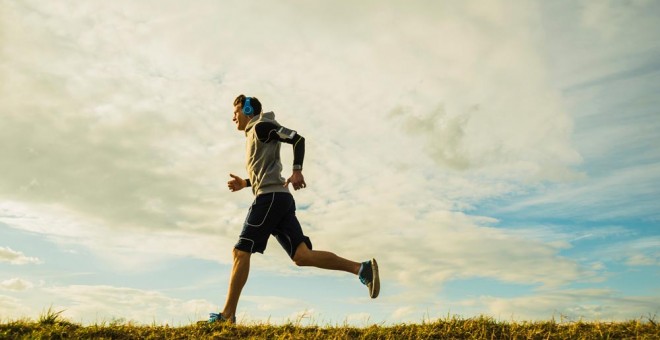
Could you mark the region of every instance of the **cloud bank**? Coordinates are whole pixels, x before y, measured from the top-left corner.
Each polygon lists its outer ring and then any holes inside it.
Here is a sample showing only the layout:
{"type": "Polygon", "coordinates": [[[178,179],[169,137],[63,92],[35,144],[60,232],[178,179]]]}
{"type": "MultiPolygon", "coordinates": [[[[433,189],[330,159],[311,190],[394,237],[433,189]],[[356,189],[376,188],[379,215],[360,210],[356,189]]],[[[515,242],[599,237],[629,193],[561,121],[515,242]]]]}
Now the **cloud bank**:
{"type": "Polygon", "coordinates": [[[38,258],[25,256],[22,252],[13,250],[13,249],[6,247],[0,247],[0,262],[7,262],[14,265],[37,264],[42,262],[38,258]]]}
{"type": "MultiPolygon", "coordinates": [[[[243,137],[230,122],[232,99],[239,93],[257,96],[286,125],[307,138],[305,172],[309,188],[296,194],[301,222],[317,248],[329,250],[358,261],[375,255],[384,265],[383,278],[393,286],[391,302],[403,297],[396,292],[414,289],[420,293],[407,298],[410,304],[435,297],[452,280],[483,278],[539,288],[538,300],[571,284],[597,281],[606,275],[593,256],[571,257],[580,234],[540,228],[545,219],[557,216],[586,220],[641,216],[657,220],[656,190],[658,153],[647,147],[657,141],[657,116],[640,108],[631,120],[581,104],[621,98],[597,91],[601,84],[642,78],[652,84],[653,63],[622,57],[617,44],[633,33],[640,38],[624,47],[651,56],[655,45],[644,51],[654,26],[653,5],[642,1],[623,7],[614,2],[568,4],[489,2],[395,2],[384,5],[374,2],[320,4],[286,1],[274,6],[242,1],[199,1],[193,6],[174,1],[55,3],[27,1],[0,3],[0,168],[0,223],[42,236],[58,244],[82,246],[123,273],[174,259],[212,260],[226,265],[251,198],[248,192],[232,194],[225,190],[226,174],[243,170],[243,137]],[[630,142],[612,153],[611,133],[630,142]],[[625,159],[627,167],[607,172],[613,158],[625,159]],[[516,225],[498,216],[530,216],[516,225]],[[495,215],[479,210],[490,203],[499,205],[495,215]],[[248,24],[238,12],[260,18],[248,24]],[[591,50],[578,48],[586,40],[591,50]]],[[[182,306],[189,312],[205,303],[102,284],[96,286],[75,284],[51,289],[63,299],[76,287],[82,290],[73,315],[85,315],[85,303],[109,303],[118,296],[133,296],[151,314],[157,305],[182,306]]],[[[625,255],[610,259],[636,266],[657,265],[656,245],[635,248],[632,240],[625,255]]],[[[256,260],[255,268],[285,276],[293,272],[282,254],[256,260]]],[[[493,296],[473,302],[498,313],[511,311],[507,304],[530,305],[526,297],[505,302],[493,296]]],[[[38,263],[38,259],[0,246],[0,261],[18,264],[38,263]]],[[[410,315],[416,307],[402,306],[391,315],[410,315]]],[[[648,94],[637,101],[642,108],[656,104],[648,94]]],[[[291,164],[292,154],[283,147],[283,164],[291,164]]],[[[114,311],[120,313],[128,304],[119,304],[114,311]]],[[[268,253],[279,252],[273,242],[268,253]]],[[[16,301],[5,297],[4,306],[16,301]]]]}

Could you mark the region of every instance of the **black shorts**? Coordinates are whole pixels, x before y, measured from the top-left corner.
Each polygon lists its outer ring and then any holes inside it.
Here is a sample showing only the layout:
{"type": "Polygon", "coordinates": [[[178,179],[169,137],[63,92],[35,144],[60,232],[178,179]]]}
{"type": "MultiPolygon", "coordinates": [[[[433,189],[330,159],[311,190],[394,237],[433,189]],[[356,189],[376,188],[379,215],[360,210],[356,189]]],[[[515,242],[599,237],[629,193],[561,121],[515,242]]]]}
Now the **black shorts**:
{"type": "Polygon", "coordinates": [[[291,258],[293,259],[297,247],[304,241],[308,248],[312,250],[312,245],[310,239],[302,233],[302,229],[295,215],[295,202],[291,193],[281,192],[262,194],[256,197],[248,212],[243,228],[238,241],[235,246],[236,249],[252,253],[258,252],[263,253],[266,248],[269,237],[272,233],[291,258]]]}

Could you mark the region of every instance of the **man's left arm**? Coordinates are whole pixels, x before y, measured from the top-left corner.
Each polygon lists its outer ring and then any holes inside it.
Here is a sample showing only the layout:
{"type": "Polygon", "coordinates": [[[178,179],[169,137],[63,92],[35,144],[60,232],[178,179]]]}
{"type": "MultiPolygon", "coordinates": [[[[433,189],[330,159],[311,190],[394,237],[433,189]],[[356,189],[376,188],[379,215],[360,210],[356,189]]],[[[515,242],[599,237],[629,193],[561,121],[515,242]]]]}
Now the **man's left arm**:
{"type": "Polygon", "coordinates": [[[291,177],[286,182],[284,186],[287,186],[290,182],[296,191],[297,190],[305,188],[306,184],[302,172],[305,149],[305,139],[295,131],[280,126],[276,131],[280,141],[293,145],[293,149],[294,157],[291,177]]]}
{"type": "Polygon", "coordinates": [[[295,190],[304,189],[306,185],[302,171],[305,152],[305,139],[295,131],[282,126],[278,126],[268,122],[263,122],[256,125],[255,128],[257,136],[262,142],[267,143],[273,141],[277,141],[290,144],[293,146],[294,159],[292,168],[293,172],[291,176],[283,186],[287,186],[290,182],[295,190]]]}

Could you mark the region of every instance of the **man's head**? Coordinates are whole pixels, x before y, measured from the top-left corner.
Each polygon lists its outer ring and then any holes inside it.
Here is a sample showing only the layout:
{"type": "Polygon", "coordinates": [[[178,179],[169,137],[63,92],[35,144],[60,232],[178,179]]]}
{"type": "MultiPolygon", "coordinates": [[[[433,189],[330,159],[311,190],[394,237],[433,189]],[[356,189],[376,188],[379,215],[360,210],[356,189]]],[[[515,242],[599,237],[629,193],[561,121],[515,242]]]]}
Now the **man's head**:
{"type": "Polygon", "coordinates": [[[259,101],[256,97],[247,97],[241,93],[234,101],[234,113],[233,120],[237,125],[237,129],[240,131],[244,131],[249,121],[255,116],[260,114],[262,109],[261,103],[259,101]]]}

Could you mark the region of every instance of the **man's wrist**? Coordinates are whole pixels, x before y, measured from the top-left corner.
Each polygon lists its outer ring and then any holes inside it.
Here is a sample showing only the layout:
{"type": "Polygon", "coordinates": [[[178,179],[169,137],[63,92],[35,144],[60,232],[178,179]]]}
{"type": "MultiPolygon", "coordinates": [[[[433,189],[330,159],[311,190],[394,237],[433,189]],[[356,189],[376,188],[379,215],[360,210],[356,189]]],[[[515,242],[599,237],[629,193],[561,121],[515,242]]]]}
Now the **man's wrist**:
{"type": "Polygon", "coordinates": [[[302,165],[300,165],[294,164],[293,167],[293,171],[302,171],[302,165]]]}

